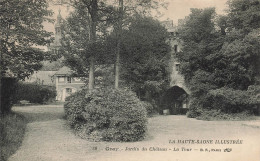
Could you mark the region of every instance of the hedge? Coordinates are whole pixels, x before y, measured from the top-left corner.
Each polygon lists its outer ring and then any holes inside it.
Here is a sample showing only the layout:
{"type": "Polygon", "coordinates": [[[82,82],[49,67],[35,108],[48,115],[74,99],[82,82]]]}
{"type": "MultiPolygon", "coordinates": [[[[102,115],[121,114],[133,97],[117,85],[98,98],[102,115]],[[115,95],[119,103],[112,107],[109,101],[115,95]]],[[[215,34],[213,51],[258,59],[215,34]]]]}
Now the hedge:
{"type": "Polygon", "coordinates": [[[80,91],[67,98],[67,101],[64,106],[65,110],[65,116],[72,128],[76,130],[79,135],[85,138],[90,139],[97,141],[101,140],[106,141],[137,141],[143,139],[145,136],[147,121],[147,117],[146,110],[143,103],[138,99],[134,93],[128,90],[121,89],[119,90],[111,89],[105,88],[107,89],[99,89],[94,91],[90,94],[85,90],[80,91]]]}
{"type": "Polygon", "coordinates": [[[197,118],[203,118],[205,117],[201,115],[207,115],[207,117],[214,117],[218,118],[221,117],[217,115],[231,114],[230,117],[235,116],[234,114],[242,113],[247,114],[243,116],[248,116],[251,112],[251,116],[254,112],[256,115],[259,110],[260,101],[259,97],[260,95],[260,86],[249,86],[248,90],[236,90],[229,88],[221,88],[213,90],[211,90],[206,94],[199,97],[193,97],[190,102],[190,108],[188,113],[187,114],[188,117],[197,118]]]}
{"type": "Polygon", "coordinates": [[[17,89],[16,98],[16,102],[23,100],[26,100],[30,102],[31,103],[37,103],[41,104],[51,100],[54,100],[56,96],[56,90],[54,86],[41,85],[34,83],[30,83],[18,82],[17,89]]]}

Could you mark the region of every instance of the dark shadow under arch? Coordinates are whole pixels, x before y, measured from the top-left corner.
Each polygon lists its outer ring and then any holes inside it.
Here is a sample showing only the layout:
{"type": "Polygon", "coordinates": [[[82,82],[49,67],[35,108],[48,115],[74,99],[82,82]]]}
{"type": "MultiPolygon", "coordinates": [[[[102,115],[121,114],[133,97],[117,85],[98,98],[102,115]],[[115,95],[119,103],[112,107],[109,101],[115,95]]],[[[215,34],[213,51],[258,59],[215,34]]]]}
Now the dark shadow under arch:
{"type": "Polygon", "coordinates": [[[162,100],[162,105],[163,109],[169,109],[170,114],[175,115],[186,114],[186,113],[188,109],[189,96],[187,92],[182,88],[178,86],[173,86],[164,93],[162,100]]]}

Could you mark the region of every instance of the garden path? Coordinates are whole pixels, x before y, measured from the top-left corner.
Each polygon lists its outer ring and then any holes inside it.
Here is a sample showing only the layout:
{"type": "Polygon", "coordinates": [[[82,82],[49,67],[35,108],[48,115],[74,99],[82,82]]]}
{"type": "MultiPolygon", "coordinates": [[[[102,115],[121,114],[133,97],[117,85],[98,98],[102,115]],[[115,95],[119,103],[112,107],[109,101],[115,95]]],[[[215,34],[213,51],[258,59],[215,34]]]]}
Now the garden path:
{"type": "Polygon", "coordinates": [[[145,161],[151,161],[155,160],[162,161],[213,161],[246,161],[244,160],[256,161],[260,161],[260,143],[259,139],[260,129],[255,126],[251,127],[250,124],[256,124],[260,122],[256,121],[201,121],[180,116],[157,116],[149,119],[148,128],[148,134],[145,140],[138,142],[128,143],[90,142],[75,136],[71,129],[67,126],[63,116],[64,112],[62,106],[48,105],[50,106],[40,106],[14,107],[13,110],[23,114],[31,121],[27,126],[27,130],[22,145],[16,153],[9,158],[9,161],[90,161],[94,160],[103,161],[118,161],[127,160],[132,161],[136,160],[145,161]],[[243,140],[243,144],[205,144],[200,143],[196,144],[183,144],[175,143],[179,140],[189,140],[187,139],[202,140],[214,140],[228,139],[243,140]],[[220,149],[222,152],[207,152],[205,148],[212,149],[220,149]],[[168,151],[150,151],[157,148],[166,149],[168,151]],[[231,152],[224,152],[224,148],[232,148],[231,152]],[[182,151],[182,148],[193,149],[190,151],[182,151]],[[125,150],[127,147],[132,149],[132,151],[125,150]],[[142,151],[143,146],[148,151],[142,151]],[[201,148],[205,152],[200,152],[201,148]],[[107,151],[108,147],[112,149],[107,151]],[[173,151],[173,149],[178,150],[180,151],[173,151]],[[115,151],[117,147],[119,151],[115,151]],[[174,139],[176,142],[172,143],[174,139]]]}

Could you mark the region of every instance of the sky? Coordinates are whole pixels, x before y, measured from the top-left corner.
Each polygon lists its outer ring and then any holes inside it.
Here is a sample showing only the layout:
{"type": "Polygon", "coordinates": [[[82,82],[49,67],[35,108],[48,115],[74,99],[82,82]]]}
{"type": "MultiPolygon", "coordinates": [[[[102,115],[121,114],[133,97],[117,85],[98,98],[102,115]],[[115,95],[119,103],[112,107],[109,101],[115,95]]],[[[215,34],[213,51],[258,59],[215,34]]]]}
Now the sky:
{"type": "MultiPolygon", "coordinates": [[[[215,7],[216,9],[217,14],[225,14],[224,10],[228,8],[227,7],[226,4],[227,0],[157,0],[160,1],[164,1],[169,3],[168,8],[167,10],[163,9],[159,9],[164,15],[160,18],[158,18],[162,21],[169,19],[172,20],[175,25],[177,25],[178,19],[182,19],[189,15],[190,13],[190,8],[200,8],[215,7]]],[[[58,5],[50,4],[50,10],[51,8],[54,12],[53,18],[56,19],[59,9],[61,9],[61,14],[64,19],[68,14],[71,9],[72,8],[69,8],[65,5],[62,6],[58,5]]],[[[46,30],[54,32],[54,24],[46,24],[48,23],[44,24],[46,30]]]]}
{"type": "Polygon", "coordinates": [[[178,19],[182,19],[189,15],[190,13],[190,8],[202,8],[215,7],[216,9],[217,14],[223,14],[226,12],[223,10],[227,9],[227,5],[226,4],[227,0],[164,0],[169,3],[168,8],[167,10],[162,10],[163,13],[164,11],[164,16],[161,18],[165,20],[168,18],[172,20],[173,20],[174,24],[177,24],[178,20],[178,19]]]}

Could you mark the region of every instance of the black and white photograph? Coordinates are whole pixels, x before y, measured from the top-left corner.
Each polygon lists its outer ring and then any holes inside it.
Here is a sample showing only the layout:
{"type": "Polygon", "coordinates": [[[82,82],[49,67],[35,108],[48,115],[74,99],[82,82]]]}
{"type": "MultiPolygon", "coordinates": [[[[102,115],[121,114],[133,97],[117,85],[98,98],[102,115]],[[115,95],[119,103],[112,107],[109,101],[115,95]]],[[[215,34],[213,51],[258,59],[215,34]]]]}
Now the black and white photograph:
{"type": "Polygon", "coordinates": [[[0,161],[260,161],[260,0],[0,0],[0,117],[0,161]]]}

